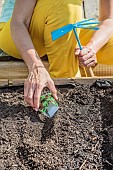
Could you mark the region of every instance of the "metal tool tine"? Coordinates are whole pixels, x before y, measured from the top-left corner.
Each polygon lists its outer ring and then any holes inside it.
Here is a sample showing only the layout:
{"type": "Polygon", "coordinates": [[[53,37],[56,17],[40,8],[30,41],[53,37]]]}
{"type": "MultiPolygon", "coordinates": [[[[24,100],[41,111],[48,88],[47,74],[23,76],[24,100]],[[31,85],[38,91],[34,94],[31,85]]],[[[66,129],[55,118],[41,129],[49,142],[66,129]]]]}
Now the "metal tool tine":
{"type": "Polygon", "coordinates": [[[92,20],[97,20],[94,18],[89,18],[91,19],[86,19],[79,22],[76,23],[78,24],[85,23],[92,20]]]}
{"type": "Polygon", "coordinates": [[[100,23],[101,22],[95,21],[97,22],[89,22],[85,23],[77,24],[77,26],[88,25],[95,25],[96,23],[96,25],[100,23]]]}

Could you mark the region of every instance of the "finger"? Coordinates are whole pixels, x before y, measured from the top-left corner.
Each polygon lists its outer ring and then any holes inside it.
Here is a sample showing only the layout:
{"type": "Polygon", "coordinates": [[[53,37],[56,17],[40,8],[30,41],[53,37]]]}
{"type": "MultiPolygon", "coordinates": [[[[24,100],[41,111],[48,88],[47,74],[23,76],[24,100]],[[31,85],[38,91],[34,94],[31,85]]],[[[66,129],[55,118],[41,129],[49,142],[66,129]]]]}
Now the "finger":
{"type": "Polygon", "coordinates": [[[31,83],[29,87],[26,99],[27,103],[32,107],[33,107],[33,99],[34,91],[35,87],[34,89],[34,83],[31,83]]]}
{"type": "Polygon", "coordinates": [[[36,83],[34,92],[33,101],[34,101],[33,104],[34,102],[33,106],[36,112],[37,111],[38,111],[40,103],[40,99],[41,93],[44,87],[45,86],[41,83],[36,83]]]}
{"type": "Polygon", "coordinates": [[[84,62],[91,58],[92,56],[89,52],[88,54],[83,56],[79,56],[78,58],[80,62],[84,62]]]}
{"type": "Polygon", "coordinates": [[[87,65],[87,67],[91,67],[96,65],[98,63],[92,62],[91,63],[87,65]]]}
{"type": "Polygon", "coordinates": [[[53,96],[56,100],[58,100],[57,91],[54,84],[53,80],[49,80],[47,84],[47,86],[50,90],[53,96]]]}
{"type": "Polygon", "coordinates": [[[84,47],[80,52],[80,56],[83,56],[88,54],[88,52],[87,48],[84,47]]]}
{"type": "Polygon", "coordinates": [[[80,52],[80,48],[75,48],[75,56],[78,56],[80,52]]]}
{"type": "Polygon", "coordinates": [[[31,82],[28,80],[26,80],[24,84],[24,97],[25,101],[26,101],[29,89],[31,86],[31,82]]]}
{"type": "Polygon", "coordinates": [[[94,63],[95,65],[96,62],[94,58],[91,58],[83,62],[83,65],[87,67],[90,63],[94,63]]]}
{"type": "Polygon", "coordinates": [[[28,91],[28,81],[26,80],[24,84],[24,99],[26,99],[28,91]]]}
{"type": "Polygon", "coordinates": [[[24,83],[24,99],[26,100],[29,89],[30,86],[31,88],[32,78],[33,76],[32,71],[28,76],[28,77],[24,83]]]}
{"type": "Polygon", "coordinates": [[[97,63],[94,61],[90,62],[90,63],[86,65],[87,64],[82,63],[78,64],[82,67],[88,67],[95,66],[97,63]]]}

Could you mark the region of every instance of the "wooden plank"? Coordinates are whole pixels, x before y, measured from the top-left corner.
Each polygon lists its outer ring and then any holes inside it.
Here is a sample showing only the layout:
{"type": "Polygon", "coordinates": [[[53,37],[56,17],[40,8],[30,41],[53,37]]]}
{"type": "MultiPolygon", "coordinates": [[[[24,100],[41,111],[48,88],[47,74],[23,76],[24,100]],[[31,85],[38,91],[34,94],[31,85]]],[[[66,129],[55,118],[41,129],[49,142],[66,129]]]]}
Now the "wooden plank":
{"type": "MultiPolygon", "coordinates": [[[[28,75],[28,69],[24,62],[12,61],[5,62],[7,61],[3,62],[0,62],[0,79],[6,79],[10,80],[15,79],[26,79],[28,75]]],[[[48,70],[49,66],[48,62],[43,62],[44,65],[47,70],[48,70]]]]}
{"type": "Polygon", "coordinates": [[[99,0],[84,0],[84,9],[85,11],[84,12],[85,18],[98,18],[99,12],[99,0]]]}
{"type": "Polygon", "coordinates": [[[94,82],[99,79],[102,80],[100,79],[104,80],[103,79],[112,81],[113,83],[113,76],[108,76],[110,77],[106,76],[108,77],[87,77],[73,78],[56,78],[52,80],[55,82],[55,85],[65,85],[70,83],[71,84],[75,83],[76,82],[82,84],[86,84],[90,85],[94,83],[94,82]]]}
{"type": "Polygon", "coordinates": [[[0,0],[0,13],[1,13],[3,0],[0,0]]]}
{"type": "Polygon", "coordinates": [[[28,74],[28,70],[25,64],[23,63],[25,62],[0,62],[0,79],[10,79],[8,80],[12,79],[10,80],[15,79],[24,79],[26,78],[28,74]]]}
{"type": "MultiPolygon", "coordinates": [[[[54,78],[53,80],[56,86],[57,85],[75,84],[73,83],[85,84],[90,85],[94,83],[95,81],[99,79],[101,80],[105,79],[103,80],[109,80],[113,82],[113,76],[109,77],[97,77],[91,78],[89,77],[85,78],[87,77],[77,78],[54,78]]],[[[15,79],[9,82],[9,80],[1,80],[0,78],[0,88],[4,87],[15,86],[20,86],[24,84],[24,79],[15,80],[15,79]]]]}
{"type": "MultiPolygon", "coordinates": [[[[14,79],[12,80],[16,79],[14,80],[19,79],[26,79],[28,75],[28,69],[24,62],[14,61],[6,61],[8,62],[4,61],[6,62],[0,62],[0,79],[6,79],[10,80],[14,79]]],[[[102,65],[98,65],[93,69],[95,76],[101,77],[99,76],[113,76],[113,66],[102,65]]],[[[49,68],[49,63],[45,61],[43,61],[43,63],[46,69],[48,70],[49,68]]]]}

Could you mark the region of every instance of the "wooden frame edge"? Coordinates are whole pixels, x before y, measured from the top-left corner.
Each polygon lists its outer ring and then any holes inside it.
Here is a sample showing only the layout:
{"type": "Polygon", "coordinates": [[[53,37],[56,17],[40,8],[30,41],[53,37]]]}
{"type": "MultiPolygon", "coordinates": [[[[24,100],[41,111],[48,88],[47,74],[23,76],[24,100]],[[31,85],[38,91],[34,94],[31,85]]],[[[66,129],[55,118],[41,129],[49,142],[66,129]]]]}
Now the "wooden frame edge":
{"type": "MultiPolygon", "coordinates": [[[[95,77],[91,78],[93,77],[88,77],[74,78],[53,78],[53,80],[56,86],[57,85],[65,85],[69,83],[73,83],[76,82],[80,84],[89,84],[89,85],[93,83],[97,80],[99,79],[103,79],[113,81],[113,76],[109,77],[95,77]]],[[[8,86],[6,87],[12,86],[16,86],[23,85],[25,80],[26,79],[11,79],[13,80],[5,79],[0,79],[0,87],[8,86]]]]}

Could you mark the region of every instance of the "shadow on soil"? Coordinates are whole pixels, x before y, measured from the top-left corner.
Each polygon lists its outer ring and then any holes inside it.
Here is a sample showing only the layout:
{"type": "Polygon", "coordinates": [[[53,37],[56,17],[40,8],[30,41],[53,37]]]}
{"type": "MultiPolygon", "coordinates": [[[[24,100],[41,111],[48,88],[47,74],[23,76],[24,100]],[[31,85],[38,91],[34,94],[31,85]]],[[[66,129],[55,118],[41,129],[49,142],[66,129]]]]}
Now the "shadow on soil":
{"type": "Polygon", "coordinates": [[[2,113],[0,116],[0,120],[2,118],[7,118],[5,119],[10,118],[13,120],[19,120],[17,121],[21,120],[19,121],[25,120],[25,117],[29,117],[30,121],[36,123],[34,122],[44,123],[42,119],[41,121],[39,114],[37,112],[33,111],[33,110],[32,108],[28,106],[26,107],[22,104],[16,104],[10,105],[6,102],[2,102],[1,100],[0,105],[1,103],[0,110],[2,105],[2,108],[4,108],[4,114],[2,110],[2,113]],[[21,109],[21,113],[20,111],[21,109]]]}

